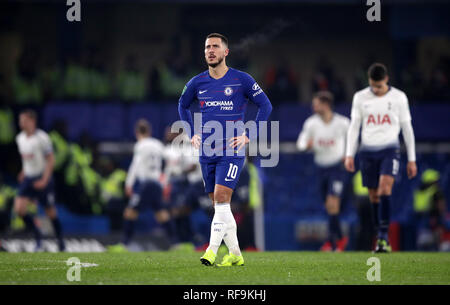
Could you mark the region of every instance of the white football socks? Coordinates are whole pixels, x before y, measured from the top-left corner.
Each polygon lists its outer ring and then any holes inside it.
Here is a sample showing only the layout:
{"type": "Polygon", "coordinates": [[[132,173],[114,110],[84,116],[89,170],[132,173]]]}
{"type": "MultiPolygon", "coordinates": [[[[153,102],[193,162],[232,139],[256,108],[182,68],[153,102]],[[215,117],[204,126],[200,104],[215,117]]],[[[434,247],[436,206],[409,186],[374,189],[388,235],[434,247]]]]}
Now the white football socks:
{"type": "Polygon", "coordinates": [[[230,252],[235,255],[240,256],[241,252],[239,246],[237,236],[237,226],[229,203],[215,203],[215,213],[212,221],[211,228],[211,232],[210,241],[208,249],[211,249],[216,255],[223,239],[230,252]]]}
{"type": "Polygon", "coordinates": [[[226,233],[223,238],[225,243],[229,250],[229,252],[237,256],[241,256],[241,252],[239,246],[237,235],[237,225],[234,217],[230,208],[228,215],[227,229],[226,233]]]}
{"type": "Polygon", "coordinates": [[[209,248],[206,250],[211,249],[216,255],[227,229],[227,220],[228,212],[231,212],[230,205],[229,203],[217,203],[214,205],[215,211],[214,216],[211,225],[211,229],[209,248]]]}

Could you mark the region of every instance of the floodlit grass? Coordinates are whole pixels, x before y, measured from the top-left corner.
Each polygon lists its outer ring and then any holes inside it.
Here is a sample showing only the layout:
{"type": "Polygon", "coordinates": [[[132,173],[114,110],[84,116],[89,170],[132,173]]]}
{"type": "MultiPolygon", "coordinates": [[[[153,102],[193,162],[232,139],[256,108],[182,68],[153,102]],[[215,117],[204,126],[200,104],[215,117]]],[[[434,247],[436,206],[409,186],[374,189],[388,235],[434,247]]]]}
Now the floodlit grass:
{"type": "Polygon", "coordinates": [[[316,252],[258,252],[244,253],[245,266],[224,268],[203,266],[198,259],[203,254],[198,252],[174,252],[106,253],[0,253],[0,284],[114,284],[188,285],[259,284],[263,285],[340,284],[450,284],[450,253],[442,253],[400,252],[388,254],[374,254],[367,252],[324,253],[316,252]],[[69,282],[66,277],[67,272],[70,267],[65,264],[69,257],[78,257],[82,263],[96,264],[99,266],[81,267],[81,282],[69,282]],[[366,264],[368,257],[379,257],[381,265],[381,282],[369,282],[366,278],[366,274],[370,267],[366,264]]]}

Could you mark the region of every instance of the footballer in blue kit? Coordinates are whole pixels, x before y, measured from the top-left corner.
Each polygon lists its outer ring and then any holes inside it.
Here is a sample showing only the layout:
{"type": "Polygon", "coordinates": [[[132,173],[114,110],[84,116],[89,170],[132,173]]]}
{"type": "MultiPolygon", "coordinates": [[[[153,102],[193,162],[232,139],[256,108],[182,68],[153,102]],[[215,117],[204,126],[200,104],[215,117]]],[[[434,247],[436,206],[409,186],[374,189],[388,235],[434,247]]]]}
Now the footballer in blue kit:
{"type": "Polygon", "coordinates": [[[249,100],[258,106],[258,112],[255,119],[257,126],[259,122],[267,120],[272,110],[272,106],[267,96],[252,77],[246,73],[226,66],[226,57],[229,53],[227,37],[217,33],[213,33],[207,36],[205,43],[205,59],[210,69],[192,78],[186,85],[179,100],[178,109],[180,118],[189,124],[191,141],[195,148],[199,148],[200,156],[200,161],[205,189],[213,203],[215,208],[215,212],[211,227],[210,243],[205,255],[201,257],[201,262],[206,265],[214,265],[217,251],[223,239],[230,252],[224,257],[220,266],[232,266],[243,265],[244,261],[238,245],[236,230],[236,223],[230,208],[231,197],[244,164],[245,156],[245,145],[252,140],[256,140],[254,133],[250,132],[249,137],[245,134],[244,123],[244,116],[249,100]],[[189,107],[195,102],[199,103],[201,115],[201,131],[194,130],[194,124],[189,107]]]}

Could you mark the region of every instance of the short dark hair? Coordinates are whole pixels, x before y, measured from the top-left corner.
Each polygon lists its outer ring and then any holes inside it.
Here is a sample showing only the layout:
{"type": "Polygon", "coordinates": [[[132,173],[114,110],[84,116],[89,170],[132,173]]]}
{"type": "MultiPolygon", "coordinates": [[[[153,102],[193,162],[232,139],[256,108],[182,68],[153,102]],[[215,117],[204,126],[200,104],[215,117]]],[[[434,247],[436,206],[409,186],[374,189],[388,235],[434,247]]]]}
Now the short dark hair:
{"type": "Polygon", "coordinates": [[[331,109],[333,106],[334,101],[334,97],[332,93],[329,91],[322,90],[324,91],[320,91],[314,94],[313,98],[317,98],[318,99],[323,103],[328,104],[331,109]]]}
{"type": "Polygon", "coordinates": [[[32,119],[32,120],[37,121],[37,115],[36,111],[35,111],[31,109],[26,109],[20,112],[20,115],[22,115],[22,114],[27,116],[32,119]]]}
{"type": "Polygon", "coordinates": [[[135,132],[142,135],[146,134],[150,134],[151,130],[151,126],[149,122],[145,119],[140,119],[136,122],[135,127],[135,132]]]}
{"type": "Polygon", "coordinates": [[[224,43],[228,48],[228,39],[223,35],[219,33],[213,33],[209,34],[206,38],[206,39],[211,38],[220,38],[223,44],[224,43]]]}
{"type": "Polygon", "coordinates": [[[368,77],[374,81],[379,81],[385,79],[388,73],[387,69],[385,65],[381,63],[374,63],[369,67],[368,72],[368,77]]]}

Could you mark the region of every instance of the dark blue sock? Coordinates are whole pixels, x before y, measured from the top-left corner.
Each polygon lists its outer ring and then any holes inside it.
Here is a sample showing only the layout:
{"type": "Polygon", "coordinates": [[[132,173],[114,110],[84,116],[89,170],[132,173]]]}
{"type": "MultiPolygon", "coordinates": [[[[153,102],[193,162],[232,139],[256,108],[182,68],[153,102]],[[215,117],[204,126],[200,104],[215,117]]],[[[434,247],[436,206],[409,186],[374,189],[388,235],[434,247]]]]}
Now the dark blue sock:
{"type": "Polygon", "coordinates": [[[24,216],[23,219],[27,227],[27,228],[31,229],[35,237],[37,243],[40,244],[41,238],[42,238],[40,230],[38,228],[34,222],[34,217],[28,214],[24,216]]]}
{"type": "Polygon", "coordinates": [[[169,219],[169,220],[163,223],[161,223],[161,225],[164,230],[169,238],[171,244],[174,244],[178,242],[178,239],[176,235],[176,227],[174,222],[173,219],[169,219]]]}
{"type": "Polygon", "coordinates": [[[380,221],[379,228],[379,234],[378,238],[381,239],[388,240],[388,233],[390,218],[390,196],[384,195],[380,197],[380,202],[379,217],[380,221]]]}
{"type": "Polygon", "coordinates": [[[188,216],[183,216],[178,218],[177,218],[175,222],[176,224],[177,230],[176,232],[180,242],[191,242],[192,236],[193,236],[190,221],[190,217],[188,216]]]}
{"type": "Polygon", "coordinates": [[[339,214],[337,214],[336,216],[335,214],[336,221],[335,219],[335,224],[336,228],[335,229],[337,238],[340,239],[342,238],[342,232],[340,224],[339,214]]]}
{"type": "Polygon", "coordinates": [[[125,220],[124,223],[124,232],[122,242],[125,245],[127,245],[130,241],[134,234],[135,229],[135,225],[136,221],[134,220],[125,220]]]}
{"type": "Polygon", "coordinates": [[[55,234],[58,240],[58,246],[60,251],[64,251],[65,249],[65,243],[63,239],[62,232],[61,223],[59,220],[59,218],[51,219],[55,234]]]}
{"type": "Polygon", "coordinates": [[[335,248],[337,240],[341,238],[341,233],[339,221],[339,216],[337,215],[329,215],[329,235],[330,241],[335,248]]]}
{"type": "Polygon", "coordinates": [[[378,232],[380,223],[379,222],[379,209],[380,203],[378,202],[376,203],[371,203],[372,207],[372,214],[374,229],[375,232],[378,232]]]}
{"type": "Polygon", "coordinates": [[[61,240],[62,238],[62,234],[61,221],[60,223],[59,218],[51,219],[53,227],[55,232],[55,234],[58,240],[61,240]]]}

